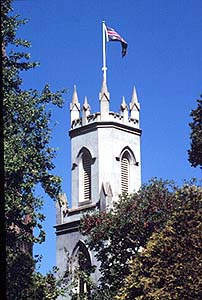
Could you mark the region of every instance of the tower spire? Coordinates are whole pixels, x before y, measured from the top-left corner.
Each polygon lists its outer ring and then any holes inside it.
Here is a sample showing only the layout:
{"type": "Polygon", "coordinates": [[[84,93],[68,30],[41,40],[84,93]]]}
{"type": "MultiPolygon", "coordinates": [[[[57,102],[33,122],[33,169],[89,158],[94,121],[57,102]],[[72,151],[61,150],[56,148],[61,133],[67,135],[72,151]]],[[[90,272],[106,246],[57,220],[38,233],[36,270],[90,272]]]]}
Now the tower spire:
{"type": "Polygon", "coordinates": [[[122,99],[121,108],[122,111],[126,109],[127,107],[126,100],[125,102],[125,98],[123,95],[122,99]]]}
{"type": "Polygon", "coordinates": [[[107,88],[107,84],[105,80],[103,79],[102,83],[102,87],[101,88],[99,100],[102,101],[104,99],[109,101],[110,97],[109,98],[109,93],[107,88]]]}
{"type": "Polygon", "coordinates": [[[90,114],[90,111],[91,109],[86,96],[85,97],[84,102],[82,110],[82,125],[86,125],[87,123],[87,118],[90,114]]]}
{"type": "Polygon", "coordinates": [[[130,115],[131,119],[136,120],[139,122],[139,117],[140,105],[138,101],[137,94],[135,86],[133,88],[132,96],[130,104],[130,115]]]}
{"type": "Polygon", "coordinates": [[[126,123],[128,122],[128,107],[125,100],[125,99],[124,95],[122,98],[122,102],[120,108],[120,112],[123,117],[123,122],[126,123]]]}
{"type": "Polygon", "coordinates": [[[134,105],[135,106],[139,109],[140,109],[138,100],[137,95],[136,89],[134,85],[133,89],[131,101],[130,105],[130,109],[133,109],[134,105]]]}
{"type": "Polygon", "coordinates": [[[104,78],[103,79],[101,90],[99,94],[100,106],[101,121],[102,120],[106,120],[109,114],[109,103],[110,95],[108,91],[106,82],[104,78]]]}
{"type": "Polygon", "coordinates": [[[85,96],[83,107],[83,111],[84,109],[85,111],[90,110],[90,105],[88,103],[87,96],[85,96]]]}
{"type": "Polygon", "coordinates": [[[74,120],[79,119],[80,115],[80,104],[78,100],[77,90],[76,89],[76,85],[74,85],[74,89],[72,98],[72,102],[70,104],[71,121],[71,125],[74,120]]]}
{"type": "Polygon", "coordinates": [[[74,85],[74,89],[72,99],[72,104],[78,104],[78,95],[77,94],[76,85],[74,85]]]}

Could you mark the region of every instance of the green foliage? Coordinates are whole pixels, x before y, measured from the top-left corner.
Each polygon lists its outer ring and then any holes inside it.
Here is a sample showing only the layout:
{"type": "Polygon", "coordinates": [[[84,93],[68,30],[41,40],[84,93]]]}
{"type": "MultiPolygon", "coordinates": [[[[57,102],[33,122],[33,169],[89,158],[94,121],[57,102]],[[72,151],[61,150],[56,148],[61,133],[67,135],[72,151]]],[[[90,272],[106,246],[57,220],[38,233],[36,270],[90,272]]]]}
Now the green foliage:
{"type": "Polygon", "coordinates": [[[74,257],[70,257],[69,253],[65,250],[66,254],[67,264],[69,267],[71,264],[71,268],[67,267],[67,269],[64,276],[66,280],[62,280],[66,288],[65,290],[66,294],[67,297],[67,295],[73,300],[89,300],[90,298],[90,291],[96,287],[96,286],[91,277],[91,273],[95,271],[95,267],[91,265],[88,252],[86,252],[86,249],[79,248],[79,249],[74,257]]]}
{"type": "Polygon", "coordinates": [[[72,282],[70,286],[69,287],[70,291],[69,294],[71,298],[71,300],[89,300],[90,298],[90,290],[91,290],[96,287],[95,286],[91,279],[90,274],[87,270],[80,270],[79,268],[74,270],[74,277],[72,282]]]}
{"type": "Polygon", "coordinates": [[[15,250],[11,248],[7,249],[8,258],[7,259],[8,268],[9,272],[7,272],[7,299],[15,299],[26,300],[28,299],[37,300],[41,299],[46,300],[56,300],[59,295],[63,294],[64,290],[60,280],[56,280],[56,274],[57,270],[54,268],[49,272],[45,276],[38,272],[34,271],[35,265],[32,255],[27,252],[22,252],[20,248],[16,247],[15,250]]]}
{"type": "Polygon", "coordinates": [[[202,188],[200,187],[186,185],[177,191],[174,196],[177,206],[162,231],[158,230],[153,233],[145,248],[137,257],[133,258],[130,264],[130,274],[125,278],[123,286],[116,297],[117,300],[141,299],[148,300],[167,300],[169,299],[176,300],[180,299],[185,300],[197,300],[201,299],[202,289],[202,254],[201,250],[202,246],[202,188]]]}
{"type": "Polygon", "coordinates": [[[32,289],[32,276],[34,269],[34,262],[32,256],[28,253],[23,252],[16,246],[14,250],[14,247],[9,247],[7,246],[7,280],[7,298],[10,299],[26,299],[25,295],[27,290],[32,289]],[[25,275],[26,273],[26,280],[24,279],[25,275]]]}
{"type": "Polygon", "coordinates": [[[28,290],[30,291],[26,299],[32,299],[36,300],[40,299],[47,300],[57,300],[59,295],[64,295],[65,288],[64,290],[63,285],[63,280],[56,280],[57,272],[58,271],[56,268],[52,268],[54,269],[50,271],[44,276],[38,272],[33,273],[33,286],[35,287],[33,291],[28,290]]]}
{"type": "Polygon", "coordinates": [[[100,264],[101,277],[98,287],[92,291],[92,299],[107,300],[116,298],[121,300],[136,299],[154,300],[167,299],[198,299],[201,281],[201,277],[196,276],[201,269],[201,229],[202,189],[193,185],[192,183],[186,183],[184,187],[180,188],[171,182],[153,179],[148,184],[143,185],[140,191],[130,196],[122,196],[111,212],[103,212],[85,216],[82,221],[82,232],[87,238],[87,242],[90,248],[96,251],[96,256],[100,264]],[[184,292],[180,293],[173,282],[174,278],[178,281],[182,270],[182,276],[180,282],[185,281],[184,286],[179,284],[180,288],[184,292]],[[190,284],[185,280],[187,276],[192,276],[193,271],[193,275],[190,280],[190,284]],[[197,288],[193,294],[194,283],[198,284],[197,288]],[[188,287],[190,290],[187,294],[183,294],[188,287]],[[197,298],[188,298],[191,293],[197,298]],[[167,293],[163,296],[166,287],[168,287],[167,293]],[[174,294],[168,294],[174,289],[174,294]],[[149,294],[145,293],[149,290],[149,294]]]}
{"type": "Polygon", "coordinates": [[[56,281],[53,277],[54,272],[44,276],[34,271],[35,267],[35,262],[32,256],[32,247],[35,242],[43,243],[45,236],[41,222],[45,219],[44,215],[39,212],[43,204],[43,199],[35,195],[35,189],[37,185],[41,185],[44,190],[53,200],[57,200],[58,195],[61,190],[61,179],[52,173],[54,167],[53,160],[56,155],[55,149],[49,146],[51,135],[51,107],[54,106],[62,107],[63,101],[62,96],[65,90],[52,93],[48,84],[44,88],[41,93],[34,89],[23,90],[22,83],[21,72],[37,67],[39,63],[30,61],[30,54],[23,51],[24,47],[29,47],[30,43],[26,40],[16,37],[17,29],[22,25],[26,23],[26,20],[21,20],[19,16],[13,15],[12,0],[1,1],[1,16],[2,24],[1,28],[2,38],[2,54],[3,92],[4,150],[5,197],[6,235],[7,271],[7,279],[8,283],[7,296],[9,300],[26,299],[56,299],[56,295],[58,291],[56,287],[56,281]],[[38,228],[39,235],[34,236],[34,228],[38,228]],[[49,284],[52,290],[48,290],[49,284]],[[40,289],[41,295],[37,294],[40,289]]]}
{"type": "Polygon", "coordinates": [[[97,299],[112,299],[120,287],[123,280],[129,273],[129,267],[131,258],[137,255],[141,249],[145,247],[146,244],[155,230],[163,228],[176,204],[173,200],[173,192],[177,189],[173,183],[154,179],[147,185],[143,185],[140,191],[130,196],[125,195],[121,197],[119,202],[115,204],[114,209],[108,212],[103,212],[91,215],[86,215],[82,221],[82,233],[87,236],[87,242],[90,248],[96,251],[96,256],[100,264],[101,277],[99,287],[97,291],[95,291],[97,299]]]}
{"type": "Polygon", "coordinates": [[[191,148],[192,149],[188,150],[188,157],[189,161],[193,167],[201,166],[199,167],[202,168],[202,100],[200,99],[201,100],[197,100],[197,108],[193,110],[192,111],[190,115],[193,119],[193,121],[189,124],[191,129],[191,137],[190,135],[191,141],[191,148]]]}

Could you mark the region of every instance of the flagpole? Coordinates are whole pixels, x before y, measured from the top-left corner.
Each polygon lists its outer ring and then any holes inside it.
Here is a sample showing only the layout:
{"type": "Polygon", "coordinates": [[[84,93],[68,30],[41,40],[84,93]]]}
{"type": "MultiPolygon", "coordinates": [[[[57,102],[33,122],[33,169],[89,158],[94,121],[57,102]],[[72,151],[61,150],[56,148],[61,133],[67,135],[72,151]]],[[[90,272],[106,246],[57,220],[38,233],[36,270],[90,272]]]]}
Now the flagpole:
{"type": "Polygon", "coordinates": [[[107,69],[106,64],[106,28],[105,21],[102,21],[103,37],[103,68],[102,66],[103,74],[103,81],[107,82],[106,81],[106,73],[107,69]]]}

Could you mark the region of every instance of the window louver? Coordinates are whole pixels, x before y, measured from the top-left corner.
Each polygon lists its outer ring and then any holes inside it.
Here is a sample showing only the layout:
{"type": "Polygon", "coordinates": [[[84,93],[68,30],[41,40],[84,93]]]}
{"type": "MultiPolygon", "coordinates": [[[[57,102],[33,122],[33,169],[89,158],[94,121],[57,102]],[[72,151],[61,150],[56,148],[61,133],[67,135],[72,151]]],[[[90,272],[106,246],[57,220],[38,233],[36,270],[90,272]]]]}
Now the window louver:
{"type": "Polygon", "coordinates": [[[129,185],[129,162],[127,158],[125,157],[123,157],[121,161],[121,189],[122,193],[124,192],[128,193],[129,185]]]}
{"type": "Polygon", "coordinates": [[[85,153],[84,152],[83,159],[83,168],[84,174],[83,172],[84,178],[84,200],[86,201],[91,199],[91,165],[90,156],[85,153]]]}

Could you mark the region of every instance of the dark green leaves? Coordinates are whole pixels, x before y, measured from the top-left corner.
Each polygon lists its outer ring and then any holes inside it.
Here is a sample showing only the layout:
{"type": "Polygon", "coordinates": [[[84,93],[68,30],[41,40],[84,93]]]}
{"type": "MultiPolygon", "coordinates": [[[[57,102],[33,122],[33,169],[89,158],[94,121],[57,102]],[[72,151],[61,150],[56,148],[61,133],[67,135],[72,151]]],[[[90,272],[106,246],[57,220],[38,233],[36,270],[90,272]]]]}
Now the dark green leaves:
{"type": "Polygon", "coordinates": [[[193,167],[201,166],[199,167],[202,168],[202,100],[200,99],[201,100],[197,100],[197,108],[193,110],[192,111],[190,115],[191,116],[193,120],[189,125],[191,129],[191,137],[190,135],[191,141],[191,148],[188,152],[188,157],[189,161],[193,167]]]}
{"type": "MultiPolygon", "coordinates": [[[[96,252],[96,256],[100,264],[101,277],[98,288],[93,291],[93,299],[114,299],[115,295],[118,299],[126,300],[127,299],[136,300],[145,299],[150,300],[171,299],[192,299],[190,298],[181,298],[178,290],[172,282],[181,276],[180,271],[187,254],[187,269],[193,266],[194,278],[192,282],[193,286],[196,279],[194,268],[199,272],[199,265],[201,242],[202,191],[200,187],[186,183],[181,189],[171,182],[153,179],[147,184],[143,185],[139,192],[129,196],[125,195],[120,197],[120,201],[115,205],[112,211],[99,213],[85,216],[82,222],[82,233],[86,235],[89,246],[96,252]],[[195,255],[196,261],[191,259],[191,255],[195,255]],[[123,286],[123,282],[125,282],[123,289],[119,288],[123,286]],[[168,292],[163,295],[167,288],[168,292]],[[166,279],[164,274],[168,274],[166,279]]],[[[185,290],[188,286],[178,284],[176,280],[176,285],[185,290]]],[[[181,281],[186,279],[183,274],[181,281]]]]}
{"type": "Polygon", "coordinates": [[[21,20],[19,16],[12,15],[12,0],[1,1],[2,32],[2,52],[3,94],[4,150],[5,198],[6,236],[7,272],[7,280],[8,284],[7,295],[8,299],[13,300],[33,299],[34,300],[42,299],[46,300],[51,299],[56,299],[60,292],[53,271],[46,276],[35,272],[35,262],[32,256],[32,250],[34,243],[42,243],[45,239],[45,233],[42,226],[42,223],[45,217],[40,210],[43,205],[43,199],[35,193],[35,189],[39,184],[48,196],[55,201],[61,191],[61,179],[53,173],[54,165],[53,160],[56,155],[56,150],[49,146],[51,135],[51,109],[55,106],[62,107],[63,103],[62,98],[64,91],[52,92],[47,84],[41,93],[34,89],[23,90],[22,86],[21,71],[26,71],[36,67],[38,63],[30,61],[30,54],[23,51],[23,47],[29,47],[30,43],[26,40],[16,37],[16,33],[19,26],[25,24],[26,20],[21,20]]]}
{"type": "Polygon", "coordinates": [[[117,294],[115,298],[120,300],[133,299],[157,300],[161,299],[164,300],[171,299],[176,300],[180,299],[187,300],[197,300],[201,299],[202,287],[202,282],[201,277],[202,267],[201,263],[202,259],[202,254],[201,250],[202,244],[202,188],[191,185],[186,185],[177,190],[173,196],[176,202],[175,208],[171,211],[171,215],[165,224],[162,230],[158,230],[154,231],[149,240],[140,254],[132,259],[130,263],[130,270],[129,274],[124,280],[124,284],[117,294]]]}

